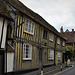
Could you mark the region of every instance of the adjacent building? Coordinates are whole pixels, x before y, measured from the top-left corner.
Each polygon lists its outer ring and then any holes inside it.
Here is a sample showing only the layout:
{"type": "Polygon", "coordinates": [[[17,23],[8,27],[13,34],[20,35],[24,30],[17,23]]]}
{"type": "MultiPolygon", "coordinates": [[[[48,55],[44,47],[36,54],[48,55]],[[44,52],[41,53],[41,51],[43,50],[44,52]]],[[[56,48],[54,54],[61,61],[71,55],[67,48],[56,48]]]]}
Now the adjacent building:
{"type": "Polygon", "coordinates": [[[7,37],[7,33],[8,27],[10,24],[10,23],[12,20],[11,16],[10,16],[6,7],[3,0],[0,0],[0,75],[4,75],[3,74],[6,70],[6,45],[7,39],[6,41],[7,37]]]}
{"type": "Polygon", "coordinates": [[[56,65],[57,65],[63,62],[64,63],[65,59],[64,61],[65,47],[65,43],[66,41],[54,27],[47,22],[39,15],[27,7],[22,3],[18,0],[4,0],[5,2],[5,4],[9,13],[13,19],[13,22],[11,22],[11,26],[8,26],[8,34],[7,38],[8,36],[7,46],[8,44],[7,49],[7,72],[5,72],[9,74],[9,75],[14,73],[15,74],[19,74],[23,73],[27,75],[27,73],[31,73],[29,74],[33,75],[33,73],[37,73],[36,74],[40,73],[41,69],[45,69],[51,66],[56,65]]]}
{"type": "MultiPolygon", "coordinates": [[[[75,32],[73,28],[72,31],[70,31],[67,29],[64,33],[63,28],[64,27],[61,27],[60,32],[62,36],[66,39],[67,39],[66,44],[68,46],[72,46],[74,49],[74,55],[75,55],[75,32]]],[[[73,56],[74,58],[75,56],[73,56]]]]}

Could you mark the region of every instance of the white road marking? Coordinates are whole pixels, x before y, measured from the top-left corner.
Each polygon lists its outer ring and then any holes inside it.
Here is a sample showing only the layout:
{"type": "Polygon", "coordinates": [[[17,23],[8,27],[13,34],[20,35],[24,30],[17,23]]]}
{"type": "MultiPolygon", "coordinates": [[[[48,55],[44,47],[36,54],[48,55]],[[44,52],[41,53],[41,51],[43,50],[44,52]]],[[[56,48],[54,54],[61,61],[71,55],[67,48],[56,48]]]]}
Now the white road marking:
{"type": "Polygon", "coordinates": [[[74,67],[73,65],[72,67],[64,70],[53,75],[56,75],[61,74],[61,73],[66,71],[74,67]]]}

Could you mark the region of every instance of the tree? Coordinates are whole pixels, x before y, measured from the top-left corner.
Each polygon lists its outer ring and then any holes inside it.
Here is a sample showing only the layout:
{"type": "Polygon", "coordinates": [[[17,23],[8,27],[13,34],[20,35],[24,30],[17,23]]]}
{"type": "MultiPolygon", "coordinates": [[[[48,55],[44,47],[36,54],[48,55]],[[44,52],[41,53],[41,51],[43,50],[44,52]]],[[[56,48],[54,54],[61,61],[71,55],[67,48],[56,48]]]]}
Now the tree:
{"type": "Polygon", "coordinates": [[[74,52],[74,50],[72,46],[66,46],[66,53],[69,59],[71,59],[72,56],[74,52]]]}

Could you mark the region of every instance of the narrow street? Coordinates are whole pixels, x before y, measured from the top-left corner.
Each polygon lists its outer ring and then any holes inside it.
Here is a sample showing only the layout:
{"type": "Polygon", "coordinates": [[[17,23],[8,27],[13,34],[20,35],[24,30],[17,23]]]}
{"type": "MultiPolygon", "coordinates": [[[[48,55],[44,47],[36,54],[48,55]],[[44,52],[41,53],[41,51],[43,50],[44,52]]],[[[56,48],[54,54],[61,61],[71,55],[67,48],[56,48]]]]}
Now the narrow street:
{"type": "Polygon", "coordinates": [[[71,68],[67,68],[62,71],[59,70],[61,69],[56,69],[56,70],[45,73],[43,74],[46,75],[75,75],[75,67],[69,67],[71,68]]]}
{"type": "Polygon", "coordinates": [[[43,74],[46,75],[75,75],[75,67],[73,62],[72,67],[67,67],[63,68],[62,72],[60,68],[54,69],[56,70],[49,71],[43,74]]]}
{"type": "Polygon", "coordinates": [[[75,67],[71,67],[73,68],[70,68],[61,72],[59,72],[53,75],[75,75],[75,67]]]}

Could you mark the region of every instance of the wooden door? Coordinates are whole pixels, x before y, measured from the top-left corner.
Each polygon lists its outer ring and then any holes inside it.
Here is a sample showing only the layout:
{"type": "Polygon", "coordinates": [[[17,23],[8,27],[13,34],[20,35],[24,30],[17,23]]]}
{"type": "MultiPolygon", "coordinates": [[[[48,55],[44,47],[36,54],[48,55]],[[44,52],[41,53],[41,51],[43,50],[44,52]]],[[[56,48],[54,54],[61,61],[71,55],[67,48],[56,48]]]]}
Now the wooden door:
{"type": "Polygon", "coordinates": [[[3,53],[0,53],[0,75],[2,75],[4,70],[4,65],[3,62],[4,64],[3,59],[4,61],[3,53]]]}
{"type": "Polygon", "coordinates": [[[63,53],[62,58],[62,63],[65,63],[65,53],[63,53]]]}

